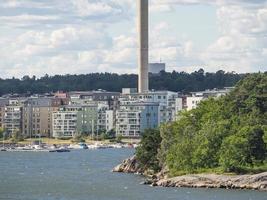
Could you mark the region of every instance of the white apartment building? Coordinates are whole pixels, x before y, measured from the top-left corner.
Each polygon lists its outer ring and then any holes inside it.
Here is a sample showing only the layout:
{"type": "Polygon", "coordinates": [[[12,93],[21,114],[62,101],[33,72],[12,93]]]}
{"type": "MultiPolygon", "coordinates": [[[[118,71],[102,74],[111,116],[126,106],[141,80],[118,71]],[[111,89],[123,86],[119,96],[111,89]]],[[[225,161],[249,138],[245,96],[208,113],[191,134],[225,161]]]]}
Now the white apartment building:
{"type": "Polygon", "coordinates": [[[110,130],[114,129],[115,125],[115,114],[114,110],[107,110],[106,113],[106,125],[105,123],[106,127],[106,131],[110,131],[110,130]]]}
{"type": "Polygon", "coordinates": [[[175,120],[177,120],[179,116],[179,114],[183,109],[184,111],[184,102],[183,98],[179,97],[175,99],[175,113],[174,111],[175,115],[175,117],[174,115],[175,120]]]}
{"type": "Polygon", "coordinates": [[[148,91],[150,92],[142,93],[138,93],[122,94],[122,96],[119,100],[121,105],[123,101],[144,102],[150,102],[159,103],[159,108],[160,112],[159,117],[160,123],[171,122],[169,121],[174,121],[176,117],[176,98],[178,98],[178,94],[174,92],[168,91],[148,91]]]}
{"type": "Polygon", "coordinates": [[[149,102],[134,102],[130,101],[128,102],[124,101],[124,102],[117,111],[116,114],[116,133],[117,135],[121,135],[125,137],[139,137],[143,133],[145,129],[153,128],[157,128],[159,124],[159,103],[149,102]]]}
{"type": "Polygon", "coordinates": [[[19,132],[21,132],[22,128],[22,103],[24,99],[9,99],[7,105],[5,105],[3,115],[4,113],[3,120],[3,126],[6,131],[9,135],[11,135],[18,131],[19,132]]]}
{"type": "Polygon", "coordinates": [[[74,137],[76,133],[77,127],[77,111],[70,111],[60,110],[58,111],[53,113],[53,137],[58,138],[67,138],[74,137]]]}
{"type": "Polygon", "coordinates": [[[204,98],[203,96],[194,96],[190,97],[187,97],[187,109],[188,111],[196,108],[197,106],[204,98]]]}
{"type": "Polygon", "coordinates": [[[111,130],[114,126],[110,124],[113,120],[113,110],[109,110],[109,108],[108,104],[98,103],[98,109],[97,116],[98,114],[97,121],[97,127],[98,131],[107,131],[111,130]]]}
{"type": "Polygon", "coordinates": [[[7,133],[10,135],[14,134],[17,131],[21,131],[21,127],[22,125],[21,121],[22,117],[22,107],[18,105],[8,105],[5,107],[4,122],[4,127],[7,133]]]}
{"type": "Polygon", "coordinates": [[[218,98],[227,94],[234,88],[232,87],[227,87],[223,89],[218,89],[208,90],[196,92],[191,92],[191,95],[193,96],[187,97],[187,110],[191,110],[196,108],[199,103],[203,100],[209,98],[209,97],[218,98]]]}

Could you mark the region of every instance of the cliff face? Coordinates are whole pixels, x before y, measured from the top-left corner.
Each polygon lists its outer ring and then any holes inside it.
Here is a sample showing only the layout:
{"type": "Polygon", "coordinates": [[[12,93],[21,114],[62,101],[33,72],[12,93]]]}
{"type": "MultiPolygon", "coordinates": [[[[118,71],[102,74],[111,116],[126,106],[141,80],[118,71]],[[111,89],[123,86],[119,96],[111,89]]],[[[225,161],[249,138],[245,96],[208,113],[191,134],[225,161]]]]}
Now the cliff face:
{"type": "Polygon", "coordinates": [[[267,191],[267,172],[251,175],[227,175],[205,174],[187,175],[170,178],[166,176],[167,171],[156,174],[158,175],[153,175],[147,171],[142,171],[137,161],[135,156],[132,157],[127,159],[117,166],[111,171],[115,172],[130,173],[135,173],[144,174],[148,180],[143,183],[145,184],[149,184],[153,186],[172,187],[180,187],[203,188],[215,188],[238,189],[251,189],[256,190],[267,191]]]}
{"type": "Polygon", "coordinates": [[[133,157],[123,160],[123,162],[115,167],[112,171],[113,172],[131,173],[142,173],[142,170],[141,170],[139,165],[137,161],[135,156],[131,156],[133,157]]]}

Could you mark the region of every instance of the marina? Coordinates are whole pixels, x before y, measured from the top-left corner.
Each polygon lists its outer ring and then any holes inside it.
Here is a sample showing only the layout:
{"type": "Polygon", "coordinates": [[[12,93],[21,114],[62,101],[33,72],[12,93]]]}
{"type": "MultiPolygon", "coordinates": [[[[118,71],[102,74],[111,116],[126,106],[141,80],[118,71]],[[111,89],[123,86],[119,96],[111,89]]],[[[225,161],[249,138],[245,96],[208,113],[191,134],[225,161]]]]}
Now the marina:
{"type": "Polygon", "coordinates": [[[49,145],[45,144],[35,145],[25,145],[9,144],[3,145],[0,149],[0,151],[17,152],[69,152],[72,150],[88,150],[105,149],[109,149],[113,148],[117,149],[126,148],[135,148],[138,146],[135,144],[106,144],[98,142],[96,142],[92,144],[78,143],[80,144],[59,145],[49,145]]]}

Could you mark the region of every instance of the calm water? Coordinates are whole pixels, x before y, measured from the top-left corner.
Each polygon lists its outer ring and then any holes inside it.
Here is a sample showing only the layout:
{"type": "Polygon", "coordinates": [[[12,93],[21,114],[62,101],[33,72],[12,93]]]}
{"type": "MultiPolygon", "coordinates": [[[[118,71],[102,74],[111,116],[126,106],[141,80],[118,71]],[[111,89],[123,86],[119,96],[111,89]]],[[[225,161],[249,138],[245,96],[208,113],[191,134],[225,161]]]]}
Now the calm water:
{"type": "Polygon", "coordinates": [[[3,200],[99,200],[138,200],[160,200],[167,199],[190,200],[267,200],[267,193],[252,191],[235,191],[211,189],[200,189],[154,188],[149,186],[141,185],[142,177],[134,175],[113,173],[109,171],[123,159],[134,153],[128,149],[109,149],[107,150],[95,150],[73,151],[69,153],[64,153],[4,152],[0,152],[0,199],[3,200]]]}

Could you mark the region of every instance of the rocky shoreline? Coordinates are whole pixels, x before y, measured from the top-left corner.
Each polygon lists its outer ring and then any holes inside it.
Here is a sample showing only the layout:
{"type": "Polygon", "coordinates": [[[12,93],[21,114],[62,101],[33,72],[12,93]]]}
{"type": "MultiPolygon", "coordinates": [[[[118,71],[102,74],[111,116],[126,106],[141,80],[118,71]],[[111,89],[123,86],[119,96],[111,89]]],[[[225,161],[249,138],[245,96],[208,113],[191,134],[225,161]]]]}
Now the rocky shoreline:
{"type": "Polygon", "coordinates": [[[127,159],[117,166],[112,170],[113,172],[130,173],[134,173],[141,174],[145,175],[147,179],[143,184],[150,184],[151,186],[174,187],[178,187],[201,188],[215,188],[236,189],[249,189],[263,191],[267,191],[267,172],[251,175],[228,175],[206,174],[198,174],[186,175],[170,178],[165,177],[167,176],[162,176],[162,174],[153,175],[142,171],[139,166],[135,156],[127,159]]]}

